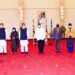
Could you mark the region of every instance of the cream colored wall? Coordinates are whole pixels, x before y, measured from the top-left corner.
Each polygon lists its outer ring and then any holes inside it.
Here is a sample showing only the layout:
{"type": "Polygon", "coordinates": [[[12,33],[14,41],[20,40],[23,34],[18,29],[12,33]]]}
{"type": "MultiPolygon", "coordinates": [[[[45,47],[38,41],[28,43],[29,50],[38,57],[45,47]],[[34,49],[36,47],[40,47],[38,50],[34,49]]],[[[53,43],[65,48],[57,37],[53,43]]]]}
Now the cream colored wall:
{"type": "Polygon", "coordinates": [[[19,21],[18,10],[17,6],[18,8],[18,0],[0,0],[0,22],[3,22],[5,25],[7,33],[7,39],[10,39],[10,36],[11,30],[13,26],[17,28],[18,31],[19,25],[19,21]]]}
{"type": "MultiPolygon", "coordinates": [[[[75,38],[75,0],[65,0],[65,25],[67,29],[68,27],[68,23],[71,22],[72,24],[72,34],[75,38]]],[[[67,30],[66,34],[68,35],[69,34],[68,29],[67,30]]]]}
{"type": "MultiPolygon", "coordinates": [[[[26,6],[25,13],[25,20],[28,27],[29,25],[28,29],[29,27],[30,32],[32,32],[32,28],[31,30],[32,26],[32,24],[33,18],[35,23],[34,22],[35,26],[36,29],[37,24],[37,15],[39,11],[45,11],[46,12],[47,20],[48,28],[48,32],[50,32],[50,22],[52,17],[53,21],[53,26],[54,24],[53,28],[57,22],[58,24],[59,22],[59,17],[58,19],[59,13],[59,8],[58,10],[59,4],[59,0],[36,0],[38,1],[34,0],[29,1],[31,0],[25,0],[25,8],[26,6]]],[[[30,33],[30,37],[32,37],[32,34],[31,36],[32,33],[30,33]]]]}
{"type": "MultiPolygon", "coordinates": [[[[35,24],[35,29],[37,25],[37,12],[40,11],[46,11],[47,15],[46,13],[48,22],[47,25],[48,23],[48,32],[50,32],[50,21],[52,17],[53,21],[53,27],[55,27],[56,23],[59,23],[59,0],[24,0],[25,6],[25,12],[24,17],[25,15],[25,21],[29,30],[30,38],[32,38],[32,21],[34,18],[35,24]]],[[[0,0],[0,22],[3,22],[4,23],[8,33],[7,39],[9,39],[10,33],[13,26],[15,26],[17,29],[18,31],[19,27],[19,19],[18,4],[18,0],[0,0]]],[[[74,5],[75,1],[75,0],[65,0],[65,24],[66,28],[68,28],[67,24],[70,22],[71,22],[73,23],[73,30],[75,29],[75,25],[74,24],[75,24],[74,19],[75,21],[75,15],[74,17],[75,13],[75,3],[74,5]]],[[[75,34],[74,30],[73,33],[74,31],[73,35],[75,35],[75,34]]],[[[68,32],[67,30],[67,32],[66,35],[68,32]]]]}

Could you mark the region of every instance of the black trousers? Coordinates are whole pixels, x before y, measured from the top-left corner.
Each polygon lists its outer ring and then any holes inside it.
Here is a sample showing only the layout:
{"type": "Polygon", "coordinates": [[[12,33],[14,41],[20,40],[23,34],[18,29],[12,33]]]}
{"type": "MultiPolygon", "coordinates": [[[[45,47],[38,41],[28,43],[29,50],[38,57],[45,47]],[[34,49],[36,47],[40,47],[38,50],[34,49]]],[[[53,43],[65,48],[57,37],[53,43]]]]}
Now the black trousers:
{"type": "Polygon", "coordinates": [[[43,53],[44,47],[44,40],[40,40],[39,39],[38,44],[39,53],[43,53]]]}
{"type": "Polygon", "coordinates": [[[17,52],[17,49],[12,48],[12,52],[17,52]]]}

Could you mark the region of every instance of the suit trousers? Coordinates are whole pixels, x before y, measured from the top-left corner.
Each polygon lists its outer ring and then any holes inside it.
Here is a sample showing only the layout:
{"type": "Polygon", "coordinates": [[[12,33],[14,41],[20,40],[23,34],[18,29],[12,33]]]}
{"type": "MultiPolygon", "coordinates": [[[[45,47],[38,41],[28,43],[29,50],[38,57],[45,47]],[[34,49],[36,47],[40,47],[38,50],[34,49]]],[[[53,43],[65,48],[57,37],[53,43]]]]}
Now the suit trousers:
{"type": "Polygon", "coordinates": [[[56,47],[56,51],[60,51],[60,39],[56,39],[55,42],[56,47]]]}

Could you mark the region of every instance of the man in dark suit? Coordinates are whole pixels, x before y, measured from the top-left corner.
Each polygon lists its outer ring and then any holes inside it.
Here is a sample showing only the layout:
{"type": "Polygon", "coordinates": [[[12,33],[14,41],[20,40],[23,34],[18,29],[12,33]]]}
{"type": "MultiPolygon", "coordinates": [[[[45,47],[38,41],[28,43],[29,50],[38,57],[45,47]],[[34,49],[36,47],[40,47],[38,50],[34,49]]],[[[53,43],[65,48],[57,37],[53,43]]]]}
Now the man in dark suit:
{"type": "Polygon", "coordinates": [[[56,52],[59,52],[60,50],[60,41],[62,37],[62,32],[60,26],[59,28],[59,24],[57,24],[53,31],[54,35],[55,42],[56,48],[56,52]]]}

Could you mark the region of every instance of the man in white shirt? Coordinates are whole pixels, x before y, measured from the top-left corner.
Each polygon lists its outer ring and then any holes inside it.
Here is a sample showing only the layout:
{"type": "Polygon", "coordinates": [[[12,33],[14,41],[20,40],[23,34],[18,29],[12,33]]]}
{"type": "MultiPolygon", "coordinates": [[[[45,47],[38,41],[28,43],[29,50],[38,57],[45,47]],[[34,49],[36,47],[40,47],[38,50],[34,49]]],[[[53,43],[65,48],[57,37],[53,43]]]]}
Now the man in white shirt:
{"type": "Polygon", "coordinates": [[[35,36],[34,36],[37,40],[38,41],[38,45],[39,53],[43,53],[44,47],[44,41],[46,37],[46,33],[44,28],[39,24],[35,31],[35,36]]]}
{"type": "Polygon", "coordinates": [[[24,51],[27,55],[28,53],[28,37],[29,39],[28,29],[26,27],[25,23],[22,23],[22,26],[19,31],[19,35],[21,48],[21,52],[23,55],[24,51]]]}

